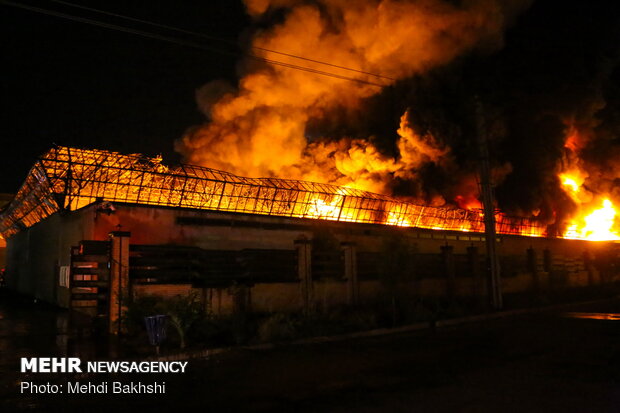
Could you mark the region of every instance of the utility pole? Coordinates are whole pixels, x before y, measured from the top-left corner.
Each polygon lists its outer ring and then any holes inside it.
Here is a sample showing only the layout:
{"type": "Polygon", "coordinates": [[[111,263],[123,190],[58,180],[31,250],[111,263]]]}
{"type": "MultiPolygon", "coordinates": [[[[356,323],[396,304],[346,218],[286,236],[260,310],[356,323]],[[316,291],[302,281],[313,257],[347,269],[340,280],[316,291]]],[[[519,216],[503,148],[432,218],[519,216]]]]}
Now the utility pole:
{"type": "Polygon", "coordinates": [[[477,136],[478,152],[480,163],[480,184],[483,204],[485,231],[486,259],[486,265],[489,295],[491,307],[495,310],[499,310],[503,307],[501,287],[500,268],[497,253],[497,241],[495,223],[495,212],[493,188],[487,140],[487,132],[482,104],[476,95],[474,101],[476,116],[477,136]]]}

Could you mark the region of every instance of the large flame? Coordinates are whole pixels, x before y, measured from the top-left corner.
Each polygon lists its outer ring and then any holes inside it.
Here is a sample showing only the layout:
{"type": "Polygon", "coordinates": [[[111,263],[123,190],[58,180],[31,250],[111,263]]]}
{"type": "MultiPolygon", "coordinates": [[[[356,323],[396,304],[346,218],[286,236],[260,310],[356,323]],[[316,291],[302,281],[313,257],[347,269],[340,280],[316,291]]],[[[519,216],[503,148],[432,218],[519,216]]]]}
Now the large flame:
{"type": "Polygon", "coordinates": [[[574,127],[570,127],[565,145],[568,152],[565,161],[566,165],[558,176],[564,191],[574,202],[577,208],[567,224],[563,236],[567,238],[591,240],[595,241],[620,240],[620,232],[616,222],[617,210],[609,194],[595,193],[587,188],[586,183],[590,177],[583,167],[583,163],[579,156],[579,151],[583,146],[582,140],[574,127]]]}
{"type": "MultiPolygon", "coordinates": [[[[476,220],[467,220],[455,227],[430,226],[431,228],[481,232],[482,212],[477,182],[473,172],[461,173],[451,148],[431,133],[420,133],[410,123],[407,111],[402,116],[395,137],[394,154],[388,155],[373,143],[372,137],[335,139],[321,135],[310,127],[315,122],[332,122],[330,115],[340,110],[355,112],[365,100],[382,90],[376,84],[393,85],[396,81],[428,72],[475,48],[492,50],[501,45],[505,22],[530,4],[529,0],[472,0],[461,2],[434,0],[362,0],[354,2],[339,0],[245,0],[248,13],[264,27],[251,39],[254,54],[286,64],[301,64],[294,56],[305,56],[313,60],[302,62],[309,70],[333,72],[334,77],[323,77],[277,65],[273,66],[250,62],[243,67],[244,75],[236,88],[213,82],[200,89],[197,94],[200,108],[208,118],[208,122],[189,131],[176,145],[188,162],[251,177],[280,177],[332,184],[388,195],[395,181],[419,182],[423,168],[431,164],[454,177],[455,190],[445,198],[423,188],[415,189],[416,202],[436,206],[454,203],[476,220]],[[279,16],[275,25],[265,25],[274,16],[279,16]],[[343,77],[357,77],[361,82],[346,81],[343,77]],[[318,61],[331,63],[328,69],[318,61]],[[379,73],[384,77],[374,77],[369,73],[379,73]],[[274,55],[270,50],[286,53],[274,55]]],[[[575,126],[568,130],[565,147],[572,155],[567,167],[561,168],[559,177],[562,187],[577,207],[566,226],[564,237],[597,240],[618,239],[613,198],[609,193],[593,193],[587,186],[589,177],[579,161],[578,152],[585,147],[575,126]]],[[[342,194],[313,197],[302,216],[341,221],[358,221],[346,206],[346,197],[342,194]]],[[[535,236],[546,235],[542,225],[521,225],[498,211],[496,217],[498,232],[535,236]]],[[[426,227],[397,206],[386,210],[382,224],[426,227]]],[[[506,164],[494,172],[509,174],[510,165],[506,164]]]]}
{"type": "MultiPolygon", "coordinates": [[[[616,208],[611,200],[607,198],[603,198],[600,202],[595,203],[595,207],[586,208],[579,205],[579,211],[569,222],[563,235],[565,238],[580,239],[595,241],[620,240],[620,233],[617,228],[616,221],[616,217],[617,213],[616,208]]],[[[574,189],[576,184],[571,180],[562,182],[569,192],[579,192],[574,189]]]]}

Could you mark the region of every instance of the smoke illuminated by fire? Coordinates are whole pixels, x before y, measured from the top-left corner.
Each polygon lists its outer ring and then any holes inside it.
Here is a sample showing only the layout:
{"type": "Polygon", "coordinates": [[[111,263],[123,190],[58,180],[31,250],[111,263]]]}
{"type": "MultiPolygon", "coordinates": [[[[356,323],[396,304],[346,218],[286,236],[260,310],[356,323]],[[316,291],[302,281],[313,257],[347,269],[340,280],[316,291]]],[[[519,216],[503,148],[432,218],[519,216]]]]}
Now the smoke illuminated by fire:
{"type": "MultiPolygon", "coordinates": [[[[433,136],[417,136],[403,117],[399,131],[398,155],[395,159],[384,155],[366,139],[331,140],[329,136],[309,138],[306,134],[308,122],[314,119],[326,119],[335,108],[357,108],[361,100],[381,91],[381,87],[311,74],[278,66],[261,65],[251,60],[237,88],[223,86],[219,81],[205,85],[198,93],[199,105],[210,121],[191,130],[176,145],[187,161],[248,176],[288,177],[350,186],[361,189],[385,193],[387,184],[394,178],[414,178],[417,169],[425,162],[441,162],[448,149],[439,144],[433,136]]],[[[299,64],[299,60],[286,56],[271,54],[265,50],[276,50],[370,73],[378,73],[389,78],[379,78],[330,66],[327,70],[339,75],[387,85],[446,63],[472,49],[495,49],[501,45],[504,25],[530,1],[473,0],[457,5],[441,0],[400,1],[392,0],[369,0],[350,2],[339,0],[302,1],[286,0],[246,0],[247,11],[256,19],[266,19],[275,9],[285,10],[285,20],[255,34],[252,44],[256,53],[265,58],[276,58],[284,63],[299,64]]],[[[325,71],[326,67],[316,63],[303,61],[305,67],[325,71]]]]}
{"type": "MultiPolygon", "coordinates": [[[[475,0],[456,2],[441,0],[364,0],[355,2],[340,0],[245,0],[247,11],[262,29],[255,32],[251,41],[252,53],[267,59],[276,59],[285,64],[302,65],[312,70],[331,72],[337,77],[327,77],[251,60],[243,62],[242,76],[236,88],[215,80],[197,91],[198,105],[207,118],[206,124],[191,128],[175,146],[187,162],[251,177],[278,177],[326,183],[378,193],[391,195],[394,182],[419,183],[421,171],[429,164],[454,178],[452,191],[431,191],[419,184],[408,196],[411,200],[437,206],[451,203],[471,213],[482,213],[475,174],[458,167],[453,145],[448,145],[440,133],[418,131],[411,121],[411,114],[419,113],[413,106],[401,116],[399,127],[394,132],[393,151],[376,144],[373,136],[333,137],[311,128],[315,122],[333,122],[338,111],[355,111],[369,98],[383,90],[376,85],[394,86],[398,81],[425,74],[473,51],[490,52],[501,48],[506,25],[531,4],[530,0],[475,0]],[[341,77],[356,78],[362,82],[347,81],[341,77]],[[314,59],[300,61],[294,55],[314,59]],[[287,54],[274,54],[268,50],[276,50],[287,54]],[[332,66],[321,65],[318,61],[329,62],[332,66]]],[[[570,125],[565,140],[566,157],[556,171],[559,183],[554,183],[554,189],[562,188],[574,209],[571,213],[554,208],[561,237],[597,240],[619,239],[613,195],[608,188],[601,190],[579,154],[586,145],[578,127],[570,125]]],[[[342,194],[327,199],[315,198],[307,214],[321,219],[349,221],[342,194]]],[[[416,227],[400,210],[386,211],[385,224],[416,227]]],[[[512,171],[510,161],[499,167],[494,164],[495,184],[512,171]]],[[[521,231],[523,235],[544,236],[539,227],[521,231]]],[[[498,226],[510,221],[503,214],[497,213],[498,226]]],[[[461,231],[477,231],[481,229],[464,226],[461,231]]],[[[525,210],[537,217],[540,210],[525,210]]]]}

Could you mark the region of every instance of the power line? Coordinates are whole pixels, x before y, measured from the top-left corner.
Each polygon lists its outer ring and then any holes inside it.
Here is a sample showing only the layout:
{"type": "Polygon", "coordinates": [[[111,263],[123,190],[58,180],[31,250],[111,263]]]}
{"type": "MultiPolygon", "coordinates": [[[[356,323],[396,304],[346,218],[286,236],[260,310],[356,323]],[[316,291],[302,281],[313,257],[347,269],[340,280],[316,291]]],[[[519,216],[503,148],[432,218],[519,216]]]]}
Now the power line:
{"type": "MultiPolygon", "coordinates": [[[[244,56],[270,64],[311,73],[334,78],[380,87],[384,87],[387,85],[358,78],[350,77],[331,72],[326,71],[274,60],[248,53],[230,52],[194,42],[127,27],[69,14],[15,2],[4,0],[0,0],[0,4],[23,9],[39,13],[114,30],[158,40],[213,52],[236,57],[244,56]]],[[[175,28],[171,26],[162,25],[111,13],[85,7],[86,6],[73,5],[73,6],[90,10],[156,26],[209,38],[210,36],[175,28]]],[[[349,68],[340,67],[344,69],[387,79],[394,80],[387,77],[364,72],[349,68]]],[[[338,67],[337,65],[333,65],[325,62],[315,61],[315,62],[331,66],[338,67]]],[[[289,56],[312,61],[314,60],[291,55],[289,56]]],[[[71,5],[71,4],[57,0],[56,2],[71,5]]],[[[223,39],[212,38],[221,41],[231,42],[223,39]]],[[[280,52],[273,52],[285,55],[287,54],[280,52]]]]}
{"type": "MultiPolygon", "coordinates": [[[[156,27],[162,28],[211,40],[227,43],[237,47],[237,43],[231,40],[188,30],[168,25],[153,22],[94,8],[80,5],[60,0],[49,0],[49,1],[67,6],[102,14],[115,17],[156,27]]],[[[249,46],[253,49],[267,52],[302,60],[324,65],[344,70],[350,71],[375,77],[392,81],[396,80],[394,78],[374,73],[352,68],[323,61],[292,54],[256,46],[249,46]]]]}

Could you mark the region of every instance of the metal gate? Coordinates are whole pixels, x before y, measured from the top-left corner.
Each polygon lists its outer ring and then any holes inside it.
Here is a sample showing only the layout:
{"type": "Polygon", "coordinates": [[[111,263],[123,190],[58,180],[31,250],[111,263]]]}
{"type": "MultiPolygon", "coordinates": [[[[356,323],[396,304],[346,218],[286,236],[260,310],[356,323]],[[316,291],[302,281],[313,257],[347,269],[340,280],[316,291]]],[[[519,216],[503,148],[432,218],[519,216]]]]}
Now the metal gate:
{"type": "Polygon", "coordinates": [[[109,290],[110,270],[109,266],[110,256],[110,241],[80,241],[79,246],[71,248],[70,281],[70,294],[69,309],[107,322],[109,314],[109,290]]]}

